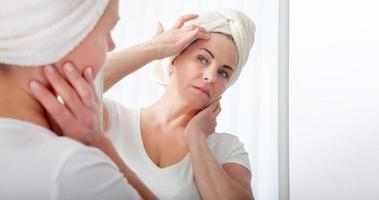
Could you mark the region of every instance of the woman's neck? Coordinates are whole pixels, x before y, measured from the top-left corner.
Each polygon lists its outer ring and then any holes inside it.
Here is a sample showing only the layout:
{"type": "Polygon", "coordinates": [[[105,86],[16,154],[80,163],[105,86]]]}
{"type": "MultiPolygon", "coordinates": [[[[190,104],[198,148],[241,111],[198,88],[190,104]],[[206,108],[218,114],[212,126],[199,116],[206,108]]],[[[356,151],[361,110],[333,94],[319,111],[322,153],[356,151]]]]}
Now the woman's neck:
{"type": "MultiPolygon", "coordinates": [[[[14,69],[9,70],[4,68],[0,70],[0,117],[12,118],[30,122],[44,127],[49,129],[49,124],[47,120],[45,111],[35,98],[32,97],[28,85],[30,81],[24,77],[30,76],[32,74],[38,74],[40,69],[25,69],[24,72],[20,74],[21,69],[13,70],[14,69]]],[[[38,76],[34,76],[34,78],[39,79],[38,76]]]]}
{"type": "Polygon", "coordinates": [[[144,109],[148,114],[154,121],[158,126],[165,127],[169,126],[170,127],[185,128],[189,122],[199,111],[194,109],[183,102],[178,100],[166,93],[158,100],[158,101],[145,109],[144,109]]]}

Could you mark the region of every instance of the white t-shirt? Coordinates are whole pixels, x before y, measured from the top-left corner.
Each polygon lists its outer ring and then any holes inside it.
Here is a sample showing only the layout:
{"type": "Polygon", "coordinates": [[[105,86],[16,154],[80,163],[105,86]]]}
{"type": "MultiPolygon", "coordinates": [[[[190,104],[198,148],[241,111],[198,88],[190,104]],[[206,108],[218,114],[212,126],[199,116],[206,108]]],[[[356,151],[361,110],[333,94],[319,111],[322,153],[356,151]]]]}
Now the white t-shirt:
{"type": "Polygon", "coordinates": [[[99,150],[95,148],[88,147],[74,140],[64,137],[59,137],[49,130],[43,127],[27,122],[14,119],[4,118],[0,118],[0,199],[5,200],[87,200],[85,199],[98,200],[129,199],[139,199],[137,192],[131,187],[115,165],[108,157],[99,150]]]}
{"type": "MultiPolygon", "coordinates": [[[[183,200],[190,199],[200,199],[200,195],[194,182],[191,159],[188,153],[184,159],[175,164],[164,168],[160,168],[153,163],[146,152],[144,148],[140,130],[140,109],[134,108],[128,108],[109,99],[104,100],[109,112],[109,121],[107,133],[124,160],[127,164],[149,188],[158,198],[166,200],[171,199],[179,199],[183,200]]],[[[215,157],[220,164],[229,163],[236,163],[241,165],[250,170],[248,154],[237,137],[229,134],[221,133],[214,133],[208,137],[208,144],[215,157]]]]}

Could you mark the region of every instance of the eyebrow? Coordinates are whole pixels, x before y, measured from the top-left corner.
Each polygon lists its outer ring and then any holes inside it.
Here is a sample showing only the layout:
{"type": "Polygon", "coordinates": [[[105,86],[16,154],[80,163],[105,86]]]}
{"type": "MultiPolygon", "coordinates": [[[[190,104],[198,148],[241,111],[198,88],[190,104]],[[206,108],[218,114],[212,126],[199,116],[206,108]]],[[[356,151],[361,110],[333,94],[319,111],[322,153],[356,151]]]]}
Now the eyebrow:
{"type": "MultiPolygon", "coordinates": [[[[213,59],[215,59],[215,57],[213,53],[209,50],[205,48],[199,48],[206,51],[212,58],[213,59]]],[[[233,73],[234,69],[233,68],[227,65],[224,65],[221,67],[231,70],[233,73]]]]}

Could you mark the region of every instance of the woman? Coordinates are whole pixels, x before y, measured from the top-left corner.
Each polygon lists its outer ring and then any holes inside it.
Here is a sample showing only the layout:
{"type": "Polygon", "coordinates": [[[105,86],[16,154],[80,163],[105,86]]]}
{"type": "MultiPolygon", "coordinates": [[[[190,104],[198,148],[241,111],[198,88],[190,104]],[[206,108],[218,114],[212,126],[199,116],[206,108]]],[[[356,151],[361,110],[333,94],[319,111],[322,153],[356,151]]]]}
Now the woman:
{"type": "Polygon", "coordinates": [[[114,164],[101,152],[66,138],[59,138],[52,132],[43,108],[33,96],[28,84],[34,79],[39,81],[32,83],[33,87],[40,85],[48,86],[48,81],[44,78],[42,70],[63,72],[63,64],[70,59],[78,65],[77,69],[89,79],[93,77],[100,69],[105,59],[105,53],[112,50],[114,46],[110,33],[118,18],[118,0],[100,0],[95,2],[87,0],[67,2],[63,0],[51,1],[30,0],[23,2],[6,1],[0,3],[1,16],[0,59],[0,89],[1,93],[0,100],[0,164],[2,169],[0,173],[0,199],[122,199],[127,196],[131,198],[139,198],[135,191],[123,177],[114,164]],[[41,65],[54,63],[56,67],[50,67],[42,68],[41,65]],[[93,66],[85,70],[85,66],[93,66]]]}
{"type": "MultiPolygon", "coordinates": [[[[61,133],[79,139],[92,146],[101,145],[92,137],[81,138],[76,130],[85,130],[96,135],[101,135],[96,114],[94,107],[80,107],[83,101],[90,105],[96,105],[95,95],[90,94],[88,99],[84,99],[78,96],[66,96],[69,92],[58,89],[67,85],[63,81],[51,83],[52,77],[58,76],[70,80],[74,71],[84,77],[83,81],[90,86],[95,76],[102,68],[107,52],[113,50],[115,46],[112,40],[111,32],[118,19],[118,0],[99,0],[95,1],[85,0],[68,1],[62,0],[51,1],[33,0],[17,1],[5,0],[0,3],[1,20],[0,45],[0,104],[0,163],[2,167],[0,173],[0,199],[136,199],[140,198],[138,194],[130,185],[135,186],[143,198],[155,198],[129,169],[124,165],[120,169],[102,152],[65,137],[59,137],[51,130],[57,130],[42,106],[33,95],[43,92],[52,96],[44,96],[47,98],[55,96],[55,92],[59,93],[72,111],[87,113],[87,117],[77,119],[78,123],[70,128],[71,136],[66,132],[61,133]],[[130,183],[125,179],[124,174],[128,179],[130,183]]],[[[190,30],[180,32],[186,36],[197,37],[198,32],[190,30]]],[[[58,109],[60,116],[68,116],[68,113],[58,109]]],[[[115,152],[114,148],[105,153],[115,152]]]]}
{"type": "MultiPolygon", "coordinates": [[[[247,154],[237,137],[228,134],[214,133],[216,118],[220,111],[219,100],[226,89],[234,83],[246,61],[253,43],[254,25],[245,15],[238,11],[232,10],[227,10],[222,12],[215,12],[202,16],[194,23],[205,27],[211,33],[210,40],[197,40],[178,55],[171,59],[169,66],[169,80],[164,94],[159,101],[150,106],[139,109],[127,108],[110,100],[106,101],[105,123],[108,135],[117,149],[122,155],[123,159],[158,197],[164,199],[252,199],[253,195],[250,187],[251,175],[247,154]]],[[[123,64],[127,63],[128,53],[114,54],[108,58],[105,74],[105,81],[106,89],[139,66],[123,64]]],[[[64,129],[64,122],[59,125],[64,129]]],[[[146,57],[141,60],[150,61],[146,57]]]]}
{"type": "MultiPolygon", "coordinates": [[[[236,81],[242,67],[246,61],[253,42],[254,25],[244,14],[238,11],[229,9],[205,14],[201,16],[192,23],[203,27],[210,32],[210,40],[197,40],[178,55],[171,58],[168,67],[168,80],[164,80],[163,75],[158,78],[160,84],[165,85],[166,89],[162,97],[156,102],[149,106],[139,109],[127,108],[110,100],[106,100],[105,104],[109,114],[106,126],[108,134],[125,161],[144,182],[154,194],[163,199],[252,199],[251,176],[248,155],[237,137],[223,133],[214,133],[217,115],[221,112],[219,101],[225,90],[236,81]]],[[[114,66],[107,65],[105,80],[115,80],[110,75],[114,73],[121,73],[114,66]]],[[[159,76],[165,72],[158,72],[159,76]]]]}

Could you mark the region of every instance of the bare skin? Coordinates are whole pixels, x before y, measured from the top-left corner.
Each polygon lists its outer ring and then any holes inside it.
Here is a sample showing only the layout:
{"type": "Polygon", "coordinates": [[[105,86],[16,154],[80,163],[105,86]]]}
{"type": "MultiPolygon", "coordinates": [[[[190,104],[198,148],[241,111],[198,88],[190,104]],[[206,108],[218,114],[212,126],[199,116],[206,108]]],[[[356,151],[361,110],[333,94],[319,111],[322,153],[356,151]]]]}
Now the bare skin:
{"type": "MultiPolygon", "coordinates": [[[[159,167],[166,167],[176,163],[183,159],[186,154],[190,153],[195,178],[199,191],[203,199],[253,199],[251,187],[251,174],[249,170],[238,164],[228,163],[220,165],[214,157],[207,144],[207,137],[214,132],[217,116],[221,111],[219,100],[226,89],[230,75],[232,74],[237,62],[236,50],[233,42],[222,35],[214,34],[209,41],[197,41],[178,57],[170,67],[171,71],[170,82],[165,93],[159,101],[152,105],[142,109],[141,118],[141,131],[145,148],[152,161],[159,167]],[[205,88],[207,92],[200,91],[193,86],[205,88]],[[211,53],[203,49],[208,49],[211,53]]],[[[88,144],[96,146],[106,152],[112,147],[104,136],[88,144]]],[[[137,63],[128,70],[124,70],[124,76],[138,68],[137,63]]],[[[116,155],[108,154],[117,164],[122,165],[116,155]]],[[[119,56],[110,58],[117,63],[123,59],[119,56]]],[[[110,65],[105,70],[110,70],[121,69],[110,65]]],[[[119,80],[111,80],[109,87],[114,83],[119,80]]],[[[109,76],[117,79],[121,76],[109,76]]],[[[60,127],[65,127],[65,123],[61,123],[60,127]]],[[[56,101],[55,98],[48,101],[56,101]]],[[[56,119],[62,117],[58,115],[56,119]]]]}
{"type": "MultiPolygon", "coordinates": [[[[105,135],[103,131],[99,129],[98,113],[99,104],[92,81],[94,80],[92,67],[85,68],[82,74],[70,63],[65,63],[62,72],[58,71],[56,66],[47,66],[42,69],[43,73],[53,90],[46,87],[39,81],[31,81],[30,88],[33,95],[45,108],[51,118],[50,124],[55,132],[79,141],[87,145],[97,147],[109,156],[116,164],[132,186],[138,191],[142,198],[147,199],[157,199],[157,197],[151,192],[128,166],[124,163],[109,139],[105,135]],[[56,95],[60,95],[63,99],[64,105],[57,101],[56,95]]],[[[150,59],[158,59],[164,56],[168,56],[182,50],[189,43],[196,39],[201,38],[207,39],[210,36],[198,27],[185,27],[182,29],[184,22],[197,17],[197,15],[185,15],[179,19],[172,29],[166,32],[160,27],[158,28],[157,35],[147,43],[135,46],[127,50],[127,55],[122,58],[132,58],[139,62],[129,63],[129,67],[140,65],[150,59]],[[145,50],[149,50],[153,54],[146,54],[145,50]],[[135,59],[139,57],[142,59],[135,59]]],[[[114,69],[122,67],[119,63],[114,69]]],[[[115,74],[106,74],[106,76],[112,76],[115,74]]]]}

